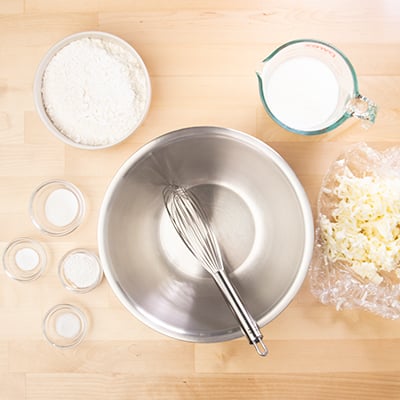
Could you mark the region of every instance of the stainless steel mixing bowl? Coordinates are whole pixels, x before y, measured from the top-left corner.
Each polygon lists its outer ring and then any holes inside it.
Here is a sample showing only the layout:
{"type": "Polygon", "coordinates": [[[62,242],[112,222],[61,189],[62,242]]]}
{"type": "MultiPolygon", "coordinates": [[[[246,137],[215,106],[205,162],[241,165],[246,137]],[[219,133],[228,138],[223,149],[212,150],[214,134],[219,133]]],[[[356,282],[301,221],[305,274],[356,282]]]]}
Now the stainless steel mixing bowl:
{"type": "Polygon", "coordinates": [[[209,215],[222,251],[227,272],[251,313],[261,327],[276,317],[291,301],[299,289],[306,275],[313,249],[313,219],[307,197],[297,177],[282,157],[264,143],[246,134],[225,128],[209,127],[193,127],[172,132],[159,137],[145,145],[129,158],[116,174],[108,188],[101,209],[98,229],[99,251],[106,278],[119,299],[132,314],[157,331],[178,339],[197,342],[216,342],[236,338],[242,335],[239,325],[226,304],[212,279],[185,246],[173,227],[165,209],[162,192],[167,184],[176,184],[192,188],[209,215]]]}

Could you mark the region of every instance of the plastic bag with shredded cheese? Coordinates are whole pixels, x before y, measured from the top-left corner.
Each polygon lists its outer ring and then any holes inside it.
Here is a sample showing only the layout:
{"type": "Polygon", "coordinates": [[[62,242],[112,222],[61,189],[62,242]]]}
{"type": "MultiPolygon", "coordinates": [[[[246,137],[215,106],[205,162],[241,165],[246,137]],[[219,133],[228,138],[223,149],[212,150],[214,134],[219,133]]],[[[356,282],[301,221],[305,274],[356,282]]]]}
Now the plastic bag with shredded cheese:
{"type": "Polygon", "coordinates": [[[349,308],[362,308],[386,318],[396,319],[400,317],[400,147],[395,147],[379,152],[369,147],[363,142],[349,147],[331,166],[323,181],[318,200],[318,218],[316,232],[316,242],[313,260],[310,269],[311,292],[324,304],[333,303],[338,310],[349,308]]]}

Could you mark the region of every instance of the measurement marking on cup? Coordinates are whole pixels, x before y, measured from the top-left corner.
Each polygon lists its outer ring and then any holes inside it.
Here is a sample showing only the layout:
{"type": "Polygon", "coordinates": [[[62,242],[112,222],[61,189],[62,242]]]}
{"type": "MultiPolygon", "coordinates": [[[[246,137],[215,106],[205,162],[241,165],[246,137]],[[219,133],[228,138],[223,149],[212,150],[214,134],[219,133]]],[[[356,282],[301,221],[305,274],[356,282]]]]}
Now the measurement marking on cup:
{"type": "Polygon", "coordinates": [[[314,43],[307,43],[306,46],[307,47],[315,48],[323,51],[327,53],[333,58],[335,58],[337,54],[328,48],[324,46],[314,43]]]}

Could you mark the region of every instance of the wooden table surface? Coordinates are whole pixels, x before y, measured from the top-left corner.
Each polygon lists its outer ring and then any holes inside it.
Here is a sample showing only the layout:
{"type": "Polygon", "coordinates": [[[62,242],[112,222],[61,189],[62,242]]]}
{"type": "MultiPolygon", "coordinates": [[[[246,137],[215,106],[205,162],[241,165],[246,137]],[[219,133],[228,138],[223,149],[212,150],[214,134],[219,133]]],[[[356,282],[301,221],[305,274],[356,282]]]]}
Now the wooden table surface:
{"type": "Polygon", "coordinates": [[[362,311],[337,312],[333,307],[320,304],[310,293],[308,280],[286,311],[262,329],[270,349],[270,355],[264,359],[257,357],[244,339],[218,344],[192,344],[171,339],[149,329],[128,313],[116,298],[105,280],[94,292],[82,295],[68,293],[57,280],[57,263],[65,252],[76,247],[96,248],[96,229],[98,213],[106,187],[119,166],[143,144],[170,130],[197,125],[217,125],[241,130],[261,139],[275,149],[289,162],[306,189],[314,211],[321,179],[331,162],[351,142],[365,141],[380,150],[400,142],[400,4],[397,0],[380,1],[210,0],[194,1],[172,0],[0,0],[0,251],[15,237],[30,236],[44,243],[51,257],[46,274],[34,283],[24,284],[13,281],[0,271],[0,399],[28,400],[65,399],[314,399],[400,399],[400,321],[386,320],[362,311]],[[120,36],[135,47],[147,65],[152,81],[153,99],[146,121],[135,134],[123,143],[107,150],[87,151],[68,147],[53,137],[38,118],[34,108],[32,92],[33,77],[39,61],[49,47],[67,35],[85,30],[101,30],[120,36]],[[367,132],[354,120],[328,135],[305,137],[284,131],[267,116],[261,105],[254,71],[261,60],[280,44],[293,39],[311,37],[333,43],[349,57],[358,72],[360,91],[379,103],[377,123],[367,132]],[[61,238],[50,238],[39,233],[30,222],[27,206],[33,188],[50,178],[64,178],[79,186],[88,198],[89,209],[86,221],[75,233],[61,238]],[[86,340],[77,348],[67,351],[56,350],[46,343],[41,332],[42,317],[51,306],[67,301],[86,309],[90,319],[90,329],[86,340]]]}

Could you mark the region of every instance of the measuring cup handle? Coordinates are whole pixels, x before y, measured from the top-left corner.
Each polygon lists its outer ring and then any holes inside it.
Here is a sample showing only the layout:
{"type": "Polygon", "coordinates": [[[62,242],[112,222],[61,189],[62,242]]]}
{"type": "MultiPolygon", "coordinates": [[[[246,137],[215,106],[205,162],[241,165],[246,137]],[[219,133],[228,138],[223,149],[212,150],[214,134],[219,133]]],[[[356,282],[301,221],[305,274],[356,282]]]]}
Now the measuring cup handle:
{"type": "Polygon", "coordinates": [[[371,100],[365,96],[359,94],[350,100],[347,105],[347,112],[350,116],[355,117],[362,120],[362,125],[365,129],[371,127],[374,123],[376,118],[377,110],[377,105],[371,100]]]}

